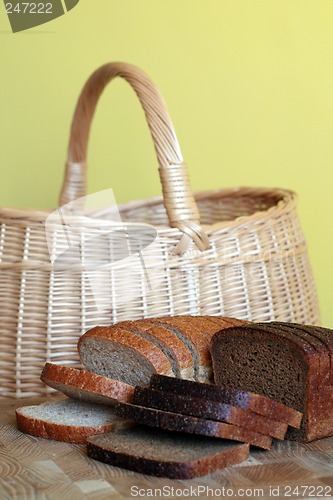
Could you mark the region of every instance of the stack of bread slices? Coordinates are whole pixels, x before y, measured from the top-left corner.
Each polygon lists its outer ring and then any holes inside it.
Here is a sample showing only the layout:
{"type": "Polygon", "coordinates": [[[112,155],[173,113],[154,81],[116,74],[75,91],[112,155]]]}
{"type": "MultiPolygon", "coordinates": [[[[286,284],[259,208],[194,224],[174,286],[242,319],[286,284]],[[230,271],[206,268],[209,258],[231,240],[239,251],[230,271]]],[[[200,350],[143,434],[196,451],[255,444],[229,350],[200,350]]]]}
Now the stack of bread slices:
{"type": "Polygon", "coordinates": [[[291,383],[283,388],[279,376],[289,370],[294,361],[294,371],[289,377],[301,377],[302,383],[319,386],[323,381],[318,375],[312,380],[314,358],[318,367],[327,379],[328,355],[319,357],[324,349],[311,350],[304,340],[306,327],[273,323],[269,324],[254,324],[230,318],[184,316],[155,318],[123,322],[110,327],[96,327],[82,336],[77,346],[84,371],[47,362],[41,375],[42,381],[67,396],[67,398],[18,409],[16,414],[19,429],[32,435],[70,442],[86,443],[90,457],[118,466],[145,473],[173,478],[191,478],[237,463],[247,458],[250,445],[269,450],[273,439],[284,439],[289,425],[291,437],[309,440],[304,434],[304,423],[309,424],[307,391],[304,392],[304,401],[287,395],[291,383]],[[273,370],[269,371],[269,359],[263,362],[266,353],[273,357],[273,370]],[[278,369],[277,359],[281,365],[287,362],[287,368],[278,369]],[[287,328],[294,333],[287,336],[287,328]]]}

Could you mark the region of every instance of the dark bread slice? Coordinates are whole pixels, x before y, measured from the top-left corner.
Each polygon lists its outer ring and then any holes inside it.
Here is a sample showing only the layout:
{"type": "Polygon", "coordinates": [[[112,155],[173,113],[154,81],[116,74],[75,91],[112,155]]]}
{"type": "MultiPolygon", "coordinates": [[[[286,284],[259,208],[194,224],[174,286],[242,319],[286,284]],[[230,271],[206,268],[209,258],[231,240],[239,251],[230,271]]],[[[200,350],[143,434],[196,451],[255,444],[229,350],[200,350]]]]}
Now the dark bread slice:
{"type": "MultiPolygon", "coordinates": [[[[298,390],[293,405],[304,414],[301,426],[299,430],[290,429],[286,436],[286,440],[307,441],[313,440],[313,436],[317,434],[318,428],[317,423],[321,417],[321,412],[317,404],[313,404],[311,400],[311,394],[317,394],[321,379],[320,366],[320,359],[324,357],[326,353],[322,354],[317,351],[313,344],[310,344],[308,340],[305,340],[306,336],[304,330],[294,327],[290,327],[283,325],[276,326],[269,323],[258,323],[256,326],[267,333],[276,334],[280,337],[290,341],[301,348],[305,357],[305,362],[308,366],[308,372],[302,392],[303,396],[300,401],[298,397],[300,392],[300,387],[298,390]]],[[[297,381],[299,381],[300,374],[298,372],[297,377],[297,381]]],[[[284,395],[282,400],[283,402],[288,395],[284,395]]],[[[290,388],[288,388],[290,399],[290,388]]],[[[278,381],[281,385],[282,380],[278,381]]]]}
{"type": "Polygon", "coordinates": [[[193,359],[190,352],[181,339],[173,332],[168,329],[158,325],[153,324],[146,320],[135,320],[133,321],[125,321],[117,324],[117,326],[135,333],[155,344],[155,345],[162,350],[168,359],[172,367],[175,376],[181,378],[193,378],[194,369],[193,364],[193,359]]]}
{"type": "Polygon", "coordinates": [[[236,390],[216,385],[199,383],[194,381],[182,380],[161,375],[153,375],[150,382],[150,387],[157,390],[175,393],[181,395],[207,399],[212,401],[221,402],[242,408],[251,410],[253,412],[274,420],[285,423],[296,428],[300,427],[303,414],[299,412],[267,397],[247,391],[241,390],[236,390]]]}
{"type": "Polygon", "coordinates": [[[330,353],[328,348],[325,342],[321,340],[318,336],[314,334],[313,327],[304,325],[300,325],[291,323],[271,322],[269,323],[270,327],[275,327],[284,329],[288,329],[292,332],[297,336],[301,336],[305,340],[313,347],[316,352],[316,360],[315,362],[317,366],[319,375],[317,379],[317,389],[322,385],[329,383],[331,371],[331,364],[330,353]]]}
{"type": "Polygon", "coordinates": [[[207,437],[191,436],[154,429],[148,429],[139,427],[122,432],[117,432],[101,436],[90,437],[87,443],[88,456],[92,458],[114,466],[131,470],[140,473],[173,479],[189,479],[204,475],[229,466],[239,463],[248,458],[249,450],[249,444],[238,444],[207,437]]]}
{"type": "MultiPolygon", "coordinates": [[[[293,329],[296,328],[302,332],[302,331],[306,332],[311,339],[311,341],[309,337],[309,341],[313,343],[317,351],[321,352],[327,356],[323,356],[321,360],[321,367],[325,362],[325,367],[328,366],[328,372],[326,376],[323,375],[322,383],[325,384],[325,383],[332,384],[333,378],[333,334],[332,330],[321,327],[306,325],[299,325],[294,323],[290,323],[272,322],[271,325],[282,325],[287,326],[293,329]]],[[[322,368],[321,373],[325,372],[327,368],[322,368]]]]}
{"type": "Polygon", "coordinates": [[[272,441],[271,437],[234,425],[190,416],[181,414],[154,409],[126,403],[117,402],[113,410],[121,417],[135,421],[137,423],[172,431],[182,432],[232,440],[243,442],[265,449],[270,449],[272,441]]]}
{"type": "Polygon", "coordinates": [[[299,431],[288,432],[287,438],[298,441],[307,442],[333,434],[333,420],[331,415],[333,395],[332,386],[320,386],[322,370],[320,360],[326,356],[323,351],[319,352],[304,339],[297,327],[287,332],[285,327],[279,327],[266,323],[241,327],[231,328],[215,335],[212,340],[212,351],[216,380],[235,388],[241,388],[260,393],[285,403],[304,413],[302,424],[299,431]]]}
{"type": "Polygon", "coordinates": [[[44,383],[68,396],[78,400],[99,404],[112,406],[116,400],[130,402],[133,396],[134,387],[120,381],[110,379],[106,377],[70,367],[57,365],[52,363],[46,363],[41,375],[41,379],[44,383]]]}
{"type": "MultiPolygon", "coordinates": [[[[317,390],[309,392],[307,404],[307,422],[308,434],[310,438],[315,435],[324,437],[332,429],[333,425],[332,412],[333,414],[333,392],[331,376],[332,372],[333,338],[333,332],[327,328],[305,325],[287,324],[290,328],[295,329],[302,335],[305,335],[312,340],[309,340],[316,348],[319,358],[319,365],[317,381],[317,390]]],[[[293,439],[292,433],[288,430],[288,435],[289,439],[293,439]]],[[[313,363],[312,371],[316,370],[313,363]]]]}
{"type": "Polygon", "coordinates": [[[151,375],[157,373],[173,375],[171,366],[168,360],[161,350],[154,344],[136,334],[121,329],[116,326],[112,327],[103,326],[93,328],[80,337],[78,344],[78,350],[81,362],[87,371],[108,377],[109,378],[122,381],[130,385],[148,385],[151,375]]]}
{"type": "Polygon", "coordinates": [[[125,421],[114,414],[109,407],[78,401],[67,398],[60,401],[51,401],[37,405],[20,407],[16,411],[16,417],[18,429],[23,432],[34,436],[51,439],[64,442],[81,443],[86,443],[87,437],[98,434],[108,433],[116,429],[122,429],[127,427],[131,424],[125,421]]]}
{"type": "Polygon", "coordinates": [[[276,421],[255,413],[251,411],[230,405],[196,397],[179,395],[174,393],[160,391],[149,388],[144,388],[136,386],[134,393],[132,403],[140,406],[149,407],[161,410],[188,415],[205,419],[215,420],[236,425],[251,430],[283,440],[289,425],[276,421]]]}

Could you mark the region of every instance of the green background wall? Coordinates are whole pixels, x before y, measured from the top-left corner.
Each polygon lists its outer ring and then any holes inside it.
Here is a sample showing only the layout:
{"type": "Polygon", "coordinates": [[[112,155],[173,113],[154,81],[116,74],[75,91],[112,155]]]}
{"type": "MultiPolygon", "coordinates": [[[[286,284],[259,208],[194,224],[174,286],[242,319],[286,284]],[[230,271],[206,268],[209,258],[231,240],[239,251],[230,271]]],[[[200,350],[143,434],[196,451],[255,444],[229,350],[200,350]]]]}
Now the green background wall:
{"type": "MultiPolygon", "coordinates": [[[[85,80],[92,71],[105,62],[123,60],[140,66],[152,76],[167,101],[190,172],[194,190],[243,185],[287,187],[299,192],[299,212],[308,243],[319,291],[323,323],[333,328],[333,309],[331,302],[333,275],[331,262],[333,197],[333,2],[329,0],[82,0],[72,11],[48,24],[12,35],[3,4],[0,5],[0,159],[1,163],[0,204],[9,206],[51,208],[56,206],[63,173],[71,117],[78,94],[85,80]]],[[[153,146],[138,103],[131,89],[122,82],[116,81],[106,91],[99,106],[92,131],[89,153],[89,192],[112,187],[118,202],[160,194],[160,189],[153,146]]]]}

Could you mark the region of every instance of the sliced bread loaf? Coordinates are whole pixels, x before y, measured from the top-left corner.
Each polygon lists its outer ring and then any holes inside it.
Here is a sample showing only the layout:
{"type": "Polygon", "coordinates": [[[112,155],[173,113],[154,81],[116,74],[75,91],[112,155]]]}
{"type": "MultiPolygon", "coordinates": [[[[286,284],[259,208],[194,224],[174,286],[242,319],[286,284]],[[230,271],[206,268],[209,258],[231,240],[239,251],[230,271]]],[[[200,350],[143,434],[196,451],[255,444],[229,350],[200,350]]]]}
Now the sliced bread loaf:
{"type": "Polygon", "coordinates": [[[237,444],[215,439],[196,436],[189,436],[152,429],[146,429],[139,427],[121,432],[117,432],[101,436],[90,437],[87,443],[88,457],[119,467],[146,474],[173,479],[189,479],[199,476],[239,463],[248,458],[249,448],[248,444],[237,444]]]}
{"type": "Polygon", "coordinates": [[[134,321],[127,321],[119,323],[118,326],[123,329],[128,330],[137,334],[156,345],[157,347],[161,349],[168,359],[172,367],[175,377],[192,379],[194,372],[193,359],[189,350],[181,339],[172,331],[160,325],[153,324],[146,320],[136,320],[134,321]]]}
{"type": "Polygon", "coordinates": [[[274,324],[264,323],[242,327],[229,328],[214,335],[212,339],[212,352],[216,381],[237,389],[241,388],[273,398],[290,406],[303,413],[304,417],[299,431],[289,430],[286,438],[299,441],[307,442],[333,434],[333,390],[329,381],[331,377],[323,376],[326,370],[329,350],[325,353],[323,349],[306,335],[312,331],[321,338],[317,328],[307,327],[305,331],[303,326],[298,327],[294,325],[292,328],[274,324]]]}
{"type": "Polygon", "coordinates": [[[226,404],[187,395],[181,395],[173,393],[160,391],[149,388],[143,388],[136,386],[134,393],[132,403],[140,406],[149,407],[161,410],[188,415],[205,419],[215,420],[236,425],[251,430],[280,439],[284,439],[288,426],[287,424],[275,421],[246,409],[226,404]]]}
{"type": "Polygon", "coordinates": [[[163,317],[159,318],[148,318],[150,323],[163,326],[177,335],[180,339],[187,347],[191,353],[193,359],[194,371],[194,378],[197,380],[203,380],[208,381],[212,379],[212,367],[211,358],[209,350],[209,342],[202,333],[195,326],[193,318],[192,316],[190,320],[183,317],[163,317]]]}
{"type": "Polygon", "coordinates": [[[50,363],[46,363],[41,375],[41,379],[44,383],[68,396],[78,400],[112,406],[116,400],[127,402],[131,401],[134,391],[134,387],[120,381],[110,379],[106,377],[82,370],[50,363]]]}
{"type": "Polygon", "coordinates": [[[166,430],[189,433],[233,440],[243,442],[266,449],[271,448],[272,437],[265,435],[234,425],[211,420],[194,417],[177,413],[169,412],[151,408],[144,407],[127,403],[123,403],[117,402],[114,408],[115,412],[121,417],[135,421],[137,423],[166,430]]]}
{"type": "Polygon", "coordinates": [[[65,442],[80,443],[85,443],[88,436],[110,432],[117,428],[120,429],[128,427],[129,423],[115,415],[110,408],[74,400],[66,398],[60,401],[52,401],[37,405],[20,407],[16,411],[16,417],[18,429],[23,432],[31,435],[65,442]]]}
{"type": "Polygon", "coordinates": [[[81,362],[86,369],[91,372],[124,382],[130,385],[148,385],[152,374],[157,373],[173,376],[172,368],[169,361],[163,352],[154,344],[134,333],[115,327],[105,327],[95,327],[80,337],[78,344],[78,350],[81,362]]]}
{"type": "Polygon", "coordinates": [[[210,384],[205,384],[187,380],[182,380],[165,376],[157,375],[153,375],[149,386],[153,389],[168,392],[172,392],[180,395],[196,397],[224,403],[243,408],[277,421],[285,423],[296,428],[300,427],[302,418],[302,414],[294,409],[264,396],[247,391],[210,384]]]}

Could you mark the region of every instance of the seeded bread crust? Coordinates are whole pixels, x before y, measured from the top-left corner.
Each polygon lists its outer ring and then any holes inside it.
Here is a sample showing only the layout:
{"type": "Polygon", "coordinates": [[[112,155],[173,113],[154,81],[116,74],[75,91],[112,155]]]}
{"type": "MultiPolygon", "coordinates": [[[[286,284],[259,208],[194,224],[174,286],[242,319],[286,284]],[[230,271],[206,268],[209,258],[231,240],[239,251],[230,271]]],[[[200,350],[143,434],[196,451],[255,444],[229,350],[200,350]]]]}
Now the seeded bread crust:
{"type": "Polygon", "coordinates": [[[235,425],[184,415],[178,413],[168,412],[151,408],[147,408],[129,403],[122,403],[118,402],[115,406],[115,412],[121,417],[135,421],[137,423],[166,430],[196,434],[244,442],[265,449],[270,449],[272,441],[271,437],[235,425]]]}
{"type": "Polygon", "coordinates": [[[242,390],[237,390],[221,386],[201,383],[185,380],[178,379],[160,375],[153,375],[150,382],[150,388],[162,391],[170,392],[186,396],[190,396],[233,405],[241,408],[248,409],[256,413],[277,421],[285,423],[296,428],[300,427],[303,414],[276,401],[261,395],[242,390]]]}
{"type": "Polygon", "coordinates": [[[119,432],[101,436],[90,437],[87,444],[88,457],[92,458],[114,466],[120,467],[141,473],[161,477],[167,477],[171,479],[189,479],[204,475],[235,464],[247,459],[249,452],[249,445],[224,442],[215,439],[196,436],[183,436],[178,433],[173,433],[152,429],[136,428],[123,432],[119,432]]]}
{"type": "MultiPolygon", "coordinates": [[[[114,415],[108,407],[109,414],[105,421],[104,425],[89,425],[61,424],[47,421],[38,417],[39,406],[48,405],[48,407],[54,409],[55,413],[59,411],[59,401],[57,402],[49,402],[38,405],[18,408],[16,411],[17,426],[20,431],[30,435],[70,443],[85,443],[88,437],[94,435],[108,433],[117,429],[124,429],[131,424],[114,415]],[[36,417],[27,414],[27,412],[36,411],[36,417]]],[[[83,413],[82,418],[89,419],[89,409],[98,408],[103,408],[99,405],[95,405],[86,403],[76,402],[77,405],[82,405],[83,409],[83,413]]],[[[68,403],[67,398],[61,402],[63,407],[68,403]]],[[[72,411],[71,403],[68,409],[69,417],[72,411]]]]}
{"type": "Polygon", "coordinates": [[[116,400],[126,402],[130,402],[133,396],[134,391],[134,387],[120,381],[110,379],[106,377],[91,373],[86,371],[64,366],[57,365],[52,363],[46,363],[41,375],[41,379],[44,383],[68,396],[78,400],[113,406],[116,400]]]}
{"type": "MultiPolygon", "coordinates": [[[[286,438],[303,442],[309,442],[313,440],[333,435],[333,419],[331,415],[333,407],[333,393],[330,381],[331,377],[326,375],[331,362],[329,349],[320,342],[320,327],[315,327],[299,325],[288,325],[272,323],[249,325],[245,328],[249,335],[253,335],[254,339],[261,335],[263,345],[267,344],[279,346],[284,339],[291,349],[298,348],[292,351],[295,361],[295,366],[300,373],[292,386],[291,385],[282,393],[284,385],[280,382],[278,399],[281,397],[296,401],[290,403],[297,409],[304,412],[304,417],[299,431],[288,431],[286,438]]],[[[220,346],[215,348],[216,356],[214,354],[214,336],[212,340],[212,351],[217,363],[217,369],[219,373],[218,363],[224,363],[224,369],[229,371],[229,375],[232,376],[226,354],[224,353],[227,337],[223,337],[223,332],[218,332],[217,337],[224,338],[220,346]],[[220,356],[218,361],[218,352],[220,348],[220,356]]],[[[261,381],[256,386],[246,385],[247,389],[262,393],[268,396],[272,396],[271,389],[266,385],[264,375],[261,381]]],[[[229,328],[227,335],[240,339],[243,334],[236,328],[233,334],[229,328]]],[[[235,373],[240,380],[242,376],[234,364],[235,373]]],[[[220,375],[216,379],[222,381],[222,370],[220,375]]],[[[243,375],[247,374],[247,368],[243,368],[243,375]]],[[[242,352],[246,354],[246,343],[242,352]]],[[[277,376],[272,371],[271,376],[277,376]]],[[[266,380],[270,374],[265,374],[266,380]]],[[[275,390],[273,384],[271,388],[275,390]]]]}
{"type": "Polygon", "coordinates": [[[131,332],[123,330],[119,328],[103,326],[99,326],[90,330],[79,338],[78,346],[78,350],[81,362],[85,368],[89,371],[115,379],[120,380],[131,385],[138,384],[148,384],[150,375],[154,373],[158,373],[173,376],[172,369],[170,363],[162,351],[152,343],[131,332]],[[116,348],[126,356],[131,356],[136,359],[137,366],[131,366],[125,367],[117,362],[112,361],[109,355],[113,353],[116,348]],[[143,374],[143,365],[150,374],[141,378],[140,369],[143,374]],[[138,365],[138,356],[141,357],[141,361],[138,365]]]}
{"type": "Polygon", "coordinates": [[[251,430],[283,440],[287,430],[288,425],[284,423],[278,422],[245,409],[224,403],[215,402],[210,400],[196,397],[192,397],[188,395],[184,396],[173,393],[160,391],[148,388],[143,388],[136,386],[134,393],[132,403],[140,406],[153,408],[166,411],[188,415],[205,419],[215,420],[236,425],[251,430]]]}
{"type": "Polygon", "coordinates": [[[147,339],[154,343],[168,356],[170,363],[176,365],[174,371],[175,376],[182,378],[193,378],[194,369],[193,364],[193,359],[189,350],[178,336],[173,332],[161,326],[153,324],[146,320],[136,320],[134,321],[126,321],[118,324],[118,326],[138,334],[139,335],[145,335],[147,339]]]}

